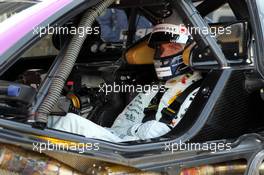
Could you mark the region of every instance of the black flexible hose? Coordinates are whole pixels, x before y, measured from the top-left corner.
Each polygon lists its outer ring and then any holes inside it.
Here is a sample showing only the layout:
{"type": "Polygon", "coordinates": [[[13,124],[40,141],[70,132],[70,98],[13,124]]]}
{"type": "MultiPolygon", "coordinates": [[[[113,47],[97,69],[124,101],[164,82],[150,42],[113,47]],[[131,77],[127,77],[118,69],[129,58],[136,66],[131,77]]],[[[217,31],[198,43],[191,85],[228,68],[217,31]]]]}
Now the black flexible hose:
{"type": "MultiPolygon", "coordinates": [[[[87,36],[86,32],[84,36],[82,36],[79,34],[75,35],[72,39],[69,45],[64,58],[55,76],[53,77],[50,88],[46,97],[40,106],[36,114],[36,123],[45,124],[48,122],[48,116],[57,102],[60,96],[65,83],[69,76],[73,68],[79,53],[85,40],[87,36]]],[[[92,27],[92,25],[96,18],[106,9],[113,3],[116,1],[114,0],[103,0],[103,1],[93,8],[89,9],[84,15],[81,21],[80,20],[79,28],[83,28],[85,29],[88,27],[92,27]]]]}

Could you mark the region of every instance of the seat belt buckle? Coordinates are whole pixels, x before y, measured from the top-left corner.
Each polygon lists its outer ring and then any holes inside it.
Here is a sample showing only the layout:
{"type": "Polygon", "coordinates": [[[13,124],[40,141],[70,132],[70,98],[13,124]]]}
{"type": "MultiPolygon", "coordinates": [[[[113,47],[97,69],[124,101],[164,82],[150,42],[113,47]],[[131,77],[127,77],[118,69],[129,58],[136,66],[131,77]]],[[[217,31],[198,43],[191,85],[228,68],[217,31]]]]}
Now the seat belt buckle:
{"type": "Polygon", "coordinates": [[[170,108],[165,108],[162,110],[162,114],[166,115],[167,116],[172,119],[174,119],[177,114],[177,112],[170,108]]]}
{"type": "Polygon", "coordinates": [[[169,125],[172,124],[172,121],[177,118],[177,112],[170,108],[165,108],[161,111],[162,115],[161,122],[163,122],[169,125]]]}

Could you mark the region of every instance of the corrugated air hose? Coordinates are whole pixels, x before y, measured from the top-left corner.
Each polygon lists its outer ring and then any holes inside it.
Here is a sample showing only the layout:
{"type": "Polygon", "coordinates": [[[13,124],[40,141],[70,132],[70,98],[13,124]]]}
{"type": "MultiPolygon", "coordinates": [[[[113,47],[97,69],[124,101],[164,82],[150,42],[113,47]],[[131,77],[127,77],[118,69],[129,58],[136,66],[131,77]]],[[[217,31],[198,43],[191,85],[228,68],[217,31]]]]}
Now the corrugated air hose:
{"type": "MultiPolygon", "coordinates": [[[[47,95],[38,109],[37,113],[36,114],[36,121],[35,126],[40,127],[45,127],[48,121],[48,117],[59,98],[66,81],[68,78],[73,68],[79,53],[85,40],[87,36],[87,32],[84,36],[79,35],[81,34],[76,34],[72,39],[68,47],[63,60],[59,67],[57,72],[52,79],[51,85],[50,87],[47,95]]],[[[105,10],[112,4],[116,1],[114,0],[103,0],[103,1],[99,3],[95,7],[91,8],[86,12],[85,13],[82,18],[79,25],[79,28],[84,28],[91,27],[96,18],[105,10]]]]}

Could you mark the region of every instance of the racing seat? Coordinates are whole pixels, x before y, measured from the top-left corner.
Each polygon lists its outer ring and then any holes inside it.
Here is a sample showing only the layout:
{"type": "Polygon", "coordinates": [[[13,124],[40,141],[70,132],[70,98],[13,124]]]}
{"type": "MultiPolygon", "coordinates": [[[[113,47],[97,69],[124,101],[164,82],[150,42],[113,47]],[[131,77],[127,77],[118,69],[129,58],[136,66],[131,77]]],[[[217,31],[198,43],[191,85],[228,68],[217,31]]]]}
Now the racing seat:
{"type": "MultiPolygon", "coordinates": [[[[213,55],[208,48],[200,48],[197,44],[192,43],[185,49],[184,58],[194,69],[198,69],[207,72],[207,75],[202,84],[199,91],[185,115],[176,128],[174,128],[171,132],[164,136],[164,138],[174,138],[176,142],[184,142],[189,141],[200,142],[221,139],[236,138],[247,131],[249,120],[248,116],[250,111],[248,103],[250,99],[250,95],[245,86],[245,71],[239,67],[248,65],[248,51],[247,47],[249,42],[250,37],[247,23],[243,21],[225,25],[225,29],[228,28],[232,31],[227,35],[217,36],[218,42],[221,46],[231,68],[227,69],[219,70],[213,55]]],[[[215,26],[220,26],[219,24],[215,24],[215,26]]]]}

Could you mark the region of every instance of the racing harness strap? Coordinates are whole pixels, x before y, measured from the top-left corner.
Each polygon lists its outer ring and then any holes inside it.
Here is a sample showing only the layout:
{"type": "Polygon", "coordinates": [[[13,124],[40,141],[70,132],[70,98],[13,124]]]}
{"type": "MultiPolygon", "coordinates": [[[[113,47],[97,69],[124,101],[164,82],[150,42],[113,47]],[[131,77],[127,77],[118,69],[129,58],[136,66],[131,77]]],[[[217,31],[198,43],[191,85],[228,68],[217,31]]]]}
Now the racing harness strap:
{"type": "Polygon", "coordinates": [[[188,96],[190,94],[196,89],[200,87],[202,80],[200,80],[195,82],[183,91],[184,92],[180,94],[167,108],[163,108],[162,112],[161,110],[162,116],[159,122],[161,122],[165,123],[169,125],[172,124],[173,119],[176,119],[181,106],[184,102],[188,96]]]}
{"type": "MultiPolygon", "coordinates": [[[[161,111],[162,115],[160,122],[166,123],[168,126],[173,123],[172,122],[172,121],[177,118],[177,114],[180,109],[181,106],[190,93],[191,93],[196,89],[200,87],[202,80],[200,80],[195,82],[183,91],[169,106],[165,108],[161,111]]],[[[158,107],[162,97],[165,92],[161,92],[159,91],[155,97],[151,100],[150,104],[146,109],[145,107],[144,112],[145,116],[142,122],[144,123],[145,122],[152,120],[156,120],[156,114],[158,110],[158,107]]]]}
{"type": "Polygon", "coordinates": [[[156,117],[155,117],[158,110],[158,107],[162,97],[167,90],[167,89],[163,91],[162,92],[160,88],[158,92],[155,96],[151,101],[148,107],[144,109],[144,113],[145,115],[142,122],[144,123],[151,120],[156,120],[156,117]]]}

